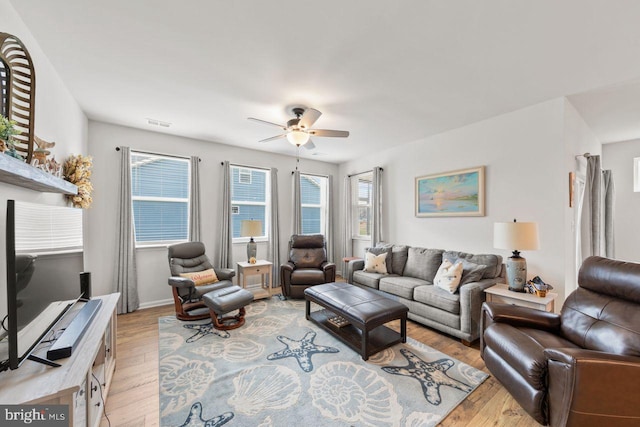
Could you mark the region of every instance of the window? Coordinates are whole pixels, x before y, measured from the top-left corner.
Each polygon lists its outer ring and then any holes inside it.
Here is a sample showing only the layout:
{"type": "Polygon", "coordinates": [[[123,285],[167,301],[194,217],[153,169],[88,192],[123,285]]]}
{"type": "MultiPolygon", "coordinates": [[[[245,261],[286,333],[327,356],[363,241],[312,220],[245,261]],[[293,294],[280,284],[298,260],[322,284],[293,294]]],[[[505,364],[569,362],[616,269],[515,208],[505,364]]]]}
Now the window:
{"type": "Polygon", "coordinates": [[[144,246],[171,243],[188,240],[189,221],[189,182],[190,168],[188,159],[131,151],[131,179],[134,222],[136,246],[144,246]]]}
{"type": "Polygon", "coordinates": [[[634,192],[640,192],[640,157],[636,157],[638,158],[634,158],[634,192]]]}
{"type": "Polygon", "coordinates": [[[373,176],[372,171],[355,176],[352,182],[354,187],[352,191],[354,202],[353,210],[354,238],[368,238],[371,234],[371,214],[372,204],[373,182],[373,176]]]}
{"type": "Polygon", "coordinates": [[[328,177],[312,175],[300,174],[300,181],[301,203],[301,230],[302,234],[326,234],[327,220],[328,190],[328,177]]]}
{"type": "Polygon", "coordinates": [[[262,224],[262,235],[251,237],[267,239],[267,231],[269,190],[269,170],[263,169],[232,166],[230,167],[232,176],[231,201],[232,205],[232,237],[237,241],[241,241],[241,224],[243,220],[259,220],[262,224]]]}

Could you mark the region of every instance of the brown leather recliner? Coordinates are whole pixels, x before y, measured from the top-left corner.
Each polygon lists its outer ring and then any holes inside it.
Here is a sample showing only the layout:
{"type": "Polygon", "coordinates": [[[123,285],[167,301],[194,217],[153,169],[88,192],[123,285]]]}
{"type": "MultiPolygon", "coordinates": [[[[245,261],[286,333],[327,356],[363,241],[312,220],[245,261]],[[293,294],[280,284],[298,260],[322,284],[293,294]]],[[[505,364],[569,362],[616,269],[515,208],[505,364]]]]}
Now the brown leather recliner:
{"type": "Polygon", "coordinates": [[[326,243],[323,235],[318,234],[314,235],[293,235],[289,242],[289,261],[281,265],[280,278],[283,296],[295,298],[304,298],[304,290],[309,287],[319,284],[335,282],[336,268],[335,264],[327,261],[326,243]]]}
{"type": "Polygon", "coordinates": [[[554,426],[640,426],[640,264],[597,257],[590,257],[584,261],[579,273],[577,290],[568,296],[559,315],[522,307],[484,302],[481,319],[481,355],[488,369],[537,422],[554,426]]]}

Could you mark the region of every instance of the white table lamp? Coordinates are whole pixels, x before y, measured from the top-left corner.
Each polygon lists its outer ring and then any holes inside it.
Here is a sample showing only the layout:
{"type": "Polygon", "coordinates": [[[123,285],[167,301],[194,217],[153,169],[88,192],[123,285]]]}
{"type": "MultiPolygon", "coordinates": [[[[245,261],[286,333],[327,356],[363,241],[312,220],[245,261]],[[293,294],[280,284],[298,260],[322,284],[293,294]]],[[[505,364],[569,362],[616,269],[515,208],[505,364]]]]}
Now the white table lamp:
{"type": "Polygon", "coordinates": [[[262,222],[259,220],[241,220],[241,237],[250,237],[250,240],[247,245],[247,257],[249,263],[252,258],[256,258],[257,250],[257,245],[252,237],[262,235],[262,222]]]}
{"type": "Polygon", "coordinates": [[[494,247],[498,249],[507,249],[513,251],[512,256],[507,259],[506,264],[509,290],[519,292],[524,292],[524,287],[526,283],[527,273],[526,259],[520,256],[520,250],[535,250],[539,248],[538,228],[536,222],[517,222],[514,218],[514,222],[498,223],[494,223],[494,247]]]}

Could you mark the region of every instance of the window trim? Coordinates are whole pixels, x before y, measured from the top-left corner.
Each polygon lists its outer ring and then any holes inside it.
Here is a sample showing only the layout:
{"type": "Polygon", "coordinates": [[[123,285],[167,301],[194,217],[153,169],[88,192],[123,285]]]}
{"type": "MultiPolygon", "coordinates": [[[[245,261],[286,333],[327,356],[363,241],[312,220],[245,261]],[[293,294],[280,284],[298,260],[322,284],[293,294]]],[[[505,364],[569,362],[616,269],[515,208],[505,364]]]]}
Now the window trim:
{"type": "MultiPolygon", "coordinates": [[[[301,202],[300,206],[301,210],[306,207],[316,208],[320,208],[320,234],[326,235],[327,230],[328,226],[329,192],[330,192],[329,185],[329,175],[324,175],[300,172],[300,180],[304,176],[321,178],[326,180],[324,185],[320,185],[321,193],[320,195],[321,199],[321,204],[307,204],[301,202]]],[[[302,217],[300,219],[301,221],[300,228],[302,232],[302,217]]]]}
{"type": "MultiPolygon", "coordinates": [[[[239,174],[238,178],[240,182],[240,172],[243,170],[253,171],[254,170],[265,173],[265,202],[245,201],[235,201],[231,198],[231,205],[243,206],[265,206],[265,222],[264,227],[265,235],[261,236],[253,237],[255,242],[265,242],[269,241],[270,231],[271,231],[269,226],[270,222],[271,192],[271,187],[270,183],[271,177],[269,171],[271,169],[260,167],[235,164],[230,164],[230,172],[233,177],[233,168],[238,169],[239,174]]],[[[250,237],[232,237],[232,244],[248,243],[250,241],[250,237]]],[[[233,227],[233,218],[231,222],[231,227],[233,227]]],[[[233,187],[233,180],[231,180],[231,184],[233,187]]],[[[231,187],[231,194],[233,194],[233,190],[231,187]]],[[[241,184],[250,185],[245,183],[241,184]]],[[[240,208],[238,213],[240,213],[240,208]]]]}
{"type": "Polygon", "coordinates": [[[640,192],[640,157],[633,158],[634,162],[634,180],[633,184],[634,192],[640,192]]]}
{"type": "Polygon", "coordinates": [[[369,171],[363,172],[353,176],[355,179],[352,183],[352,216],[351,220],[352,226],[352,239],[357,240],[371,240],[371,234],[363,235],[355,232],[360,230],[358,217],[359,208],[364,207],[368,207],[372,210],[372,200],[371,193],[373,190],[373,170],[369,171]],[[370,179],[365,179],[361,180],[370,183],[371,189],[368,203],[361,203],[359,196],[359,191],[358,184],[363,176],[370,179]]]}
{"type": "MultiPolygon", "coordinates": [[[[132,208],[134,201],[155,201],[171,203],[187,203],[187,234],[186,239],[166,240],[159,240],[138,242],[135,230],[135,219],[132,212],[134,235],[134,249],[165,247],[172,244],[188,242],[191,225],[191,219],[189,213],[191,209],[191,188],[192,184],[191,179],[191,163],[189,157],[131,149],[130,152],[130,158],[135,155],[142,155],[154,157],[160,159],[169,159],[179,161],[183,161],[187,163],[187,198],[166,198],[154,196],[135,196],[131,193],[131,198],[132,208]]],[[[130,161],[130,174],[132,174],[133,162],[130,161]]],[[[130,185],[133,186],[133,180],[130,185]]]]}

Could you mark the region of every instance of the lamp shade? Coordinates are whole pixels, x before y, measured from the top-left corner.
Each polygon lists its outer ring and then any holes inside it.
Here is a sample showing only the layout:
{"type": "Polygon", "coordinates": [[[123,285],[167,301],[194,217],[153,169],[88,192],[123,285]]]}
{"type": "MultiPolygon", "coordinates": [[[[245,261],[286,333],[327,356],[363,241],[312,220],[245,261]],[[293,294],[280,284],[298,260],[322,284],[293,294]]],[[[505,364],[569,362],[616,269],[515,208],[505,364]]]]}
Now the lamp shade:
{"type": "Polygon", "coordinates": [[[309,134],[303,131],[297,130],[293,130],[287,134],[287,140],[292,144],[296,146],[301,146],[305,144],[309,141],[310,137],[309,134]]]}
{"type": "Polygon", "coordinates": [[[533,222],[513,222],[494,223],[494,247],[498,249],[519,250],[535,250],[539,248],[539,240],[537,223],[533,222]]]}
{"type": "Polygon", "coordinates": [[[259,220],[241,220],[241,237],[253,237],[262,235],[262,222],[259,220]]]}

